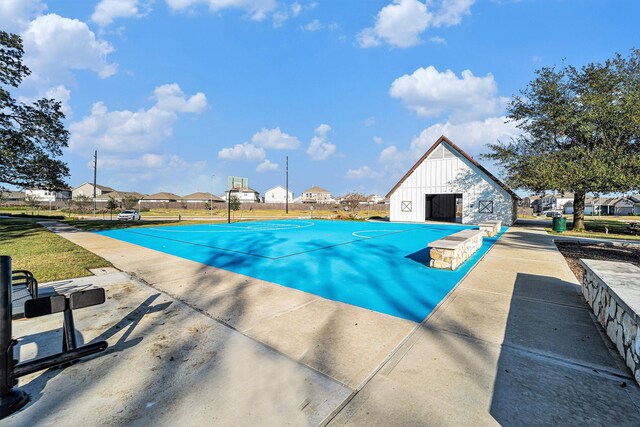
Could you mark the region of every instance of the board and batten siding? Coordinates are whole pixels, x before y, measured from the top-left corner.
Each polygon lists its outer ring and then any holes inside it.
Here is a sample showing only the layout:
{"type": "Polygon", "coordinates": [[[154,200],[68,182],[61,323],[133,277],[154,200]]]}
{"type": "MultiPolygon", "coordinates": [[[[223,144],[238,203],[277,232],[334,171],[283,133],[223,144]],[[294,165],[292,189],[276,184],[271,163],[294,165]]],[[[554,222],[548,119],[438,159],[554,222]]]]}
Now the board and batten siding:
{"type": "Polygon", "coordinates": [[[402,183],[391,195],[390,204],[390,220],[402,222],[425,222],[425,194],[462,194],[463,205],[461,223],[466,224],[475,224],[488,220],[502,220],[504,225],[510,225],[515,221],[514,206],[514,199],[508,192],[467,159],[449,146],[443,141],[402,183]],[[479,208],[479,201],[493,201],[493,213],[480,213],[479,208]],[[402,202],[411,202],[411,211],[407,212],[402,210],[402,202]]]}

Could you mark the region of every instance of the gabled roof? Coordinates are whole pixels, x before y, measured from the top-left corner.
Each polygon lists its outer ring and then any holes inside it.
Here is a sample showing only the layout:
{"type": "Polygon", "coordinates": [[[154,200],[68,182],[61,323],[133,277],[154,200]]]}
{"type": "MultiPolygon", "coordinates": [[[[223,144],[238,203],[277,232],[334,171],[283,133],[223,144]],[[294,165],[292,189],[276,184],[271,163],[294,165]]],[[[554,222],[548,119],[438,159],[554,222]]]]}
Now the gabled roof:
{"type": "Polygon", "coordinates": [[[154,194],[142,196],[142,200],[177,200],[181,197],[177,195],[172,193],[164,192],[160,192],[154,194]]]}
{"type": "MultiPolygon", "coordinates": [[[[259,192],[253,189],[249,188],[234,188],[233,191],[244,192],[251,192],[256,194],[260,194],[259,192]]],[[[225,193],[229,192],[229,190],[226,190],[225,193]]]]}
{"type": "Polygon", "coordinates": [[[330,193],[329,191],[324,189],[317,186],[314,186],[309,189],[304,191],[303,193],[330,193]]]}
{"type": "Polygon", "coordinates": [[[115,199],[121,199],[129,197],[137,198],[139,199],[143,198],[143,195],[139,193],[135,192],[115,191],[114,191],[103,195],[103,196],[112,197],[115,199]]]}
{"type": "MultiPolygon", "coordinates": [[[[265,195],[268,192],[273,190],[277,188],[281,188],[286,191],[286,188],[284,186],[280,185],[277,185],[265,191],[265,195]]],[[[293,194],[293,192],[290,188],[288,191],[293,194]]]]}
{"type": "MultiPolygon", "coordinates": [[[[110,187],[97,184],[96,183],[96,188],[102,190],[100,191],[110,192],[117,191],[110,187]]],[[[93,183],[87,182],[73,188],[72,190],[74,190],[84,185],[89,185],[93,186],[93,183]]]]}
{"type": "Polygon", "coordinates": [[[210,194],[212,193],[202,192],[196,192],[191,194],[184,196],[179,199],[184,200],[205,200],[209,201],[211,200],[219,202],[224,200],[223,199],[216,195],[210,194]]]}
{"type": "Polygon", "coordinates": [[[400,180],[391,190],[386,196],[386,198],[390,198],[391,196],[402,184],[428,157],[440,144],[445,143],[469,161],[503,189],[509,193],[515,200],[521,200],[521,198],[508,187],[470,156],[466,153],[450,140],[446,136],[442,135],[416,163],[400,180]]]}

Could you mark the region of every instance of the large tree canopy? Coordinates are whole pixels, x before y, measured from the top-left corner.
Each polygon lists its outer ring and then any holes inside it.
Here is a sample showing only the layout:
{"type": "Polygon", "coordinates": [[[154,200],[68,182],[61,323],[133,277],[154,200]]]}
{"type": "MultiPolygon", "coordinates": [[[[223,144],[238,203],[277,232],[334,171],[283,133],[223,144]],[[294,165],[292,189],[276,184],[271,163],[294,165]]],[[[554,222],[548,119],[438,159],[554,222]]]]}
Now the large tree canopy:
{"type": "Polygon", "coordinates": [[[633,49],[627,59],[619,54],[602,64],[592,63],[582,67],[542,68],[536,72],[536,78],[517,96],[513,98],[508,108],[508,117],[518,122],[518,126],[524,131],[523,135],[511,141],[489,145],[490,153],[483,156],[498,162],[507,182],[513,187],[538,192],[549,190],[574,193],[574,230],[584,230],[584,207],[586,193],[620,193],[639,189],[640,183],[640,51],[633,49]]]}
{"type": "Polygon", "coordinates": [[[8,87],[17,88],[30,71],[22,62],[23,50],[22,41],[19,36],[0,31],[0,184],[7,184],[25,188],[34,187],[52,189],[66,188],[64,180],[69,174],[69,170],[65,163],[58,159],[62,154],[62,148],[67,146],[68,133],[61,121],[64,117],[59,102],[47,99],[40,99],[30,105],[18,102],[9,93],[8,87]]]}

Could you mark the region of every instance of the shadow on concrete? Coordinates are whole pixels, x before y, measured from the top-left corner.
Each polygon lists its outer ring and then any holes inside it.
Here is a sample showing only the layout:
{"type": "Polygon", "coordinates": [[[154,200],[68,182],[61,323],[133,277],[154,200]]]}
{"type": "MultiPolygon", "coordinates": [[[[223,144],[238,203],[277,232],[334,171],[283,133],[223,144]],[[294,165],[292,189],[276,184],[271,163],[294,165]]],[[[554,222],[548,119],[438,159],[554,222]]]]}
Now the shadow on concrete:
{"type": "Polygon", "coordinates": [[[578,292],[579,288],[575,284],[547,276],[518,273],[510,304],[504,339],[496,370],[490,413],[500,425],[639,425],[638,395],[630,373],[610,351],[590,315],[586,303],[578,292]]]}
{"type": "MultiPolygon", "coordinates": [[[[51,368],[40,373],[26,385],[21,387],[29,393],[30,401],[22,411],[26,410],[33,405],[42,397],[47,384],[57,376],[67,369],[83,369],[82,363],[90,360],[102,358],[106,360],[116,357],[118,353],[130,348],[140,343],[144,339],[140,337],[130,340],[128,338],[142,319],[146,315],[166,310],[173,303],[169,301],[161,304],[151,305],[161,294],[155,294],[148,297],[143,303],[126,315],[120,321],[92,340],[91,343],[107,340],[124,329],[123,334],[115,344],[111,344],[105,351],[81,359],[69,367],[61,367],[51,368]]],[[[19,355],[20,348],[35,345],[37,349],[33,359],[39,358],[62,351],[62,324],[58,328],[18,338],[18,344],[13,351],[19,355]]],[[[82,389],[69,390],[57,403],[64,406],[69,399],[73,399],[74,394],[84,393],[82,389]]],[[[82,331],[76,328],[77,345],[82,346],[86,344],[82,331]]],[[[46,420],[34,418],[32,426],[46,420]]],[[[55,406],[51,406],[46,410],[55,410],[55,406]]],[[[60,321],[62,323],[62,315],[57,315],[60,321]]],[[[101,371],[103,375],[107,375],[108,371],[101,371]]],[[[100,379],[95,377],[91,381],[100,379]]],[[[19,360],[23,362],[28,360],[19,360]]]]}

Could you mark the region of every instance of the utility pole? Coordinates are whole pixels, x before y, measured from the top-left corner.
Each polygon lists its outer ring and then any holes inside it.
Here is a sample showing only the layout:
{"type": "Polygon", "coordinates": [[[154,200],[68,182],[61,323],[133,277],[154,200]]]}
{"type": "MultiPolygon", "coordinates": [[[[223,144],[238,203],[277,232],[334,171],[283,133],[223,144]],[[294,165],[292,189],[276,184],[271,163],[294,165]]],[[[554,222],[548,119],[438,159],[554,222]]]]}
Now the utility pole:
{"type": "Polygon", "coordinates": [[[212,216],[213,210],[213,191],[215,174],[213,174],[212,177],[211,184],[210,203],[209,209],[210,211],[210,216],[212,222],[213,220],[212,216]]]}
{"type": "Polygon", "coordinates": [[[96,212],[96,200],[97,170],[97,150],[95,150],[94,155],[94,161],[93,192],[93,215],[95,218],[96,212]]]}
{"type": "Polygon", "coordinates": [[[284,213],[288,214],[289,212],[288,206],[289,202],[289,198],[288,181],[288,156],[286,156],[286,182],[285,201],[285,208],[286,212],[284,213]]]}

